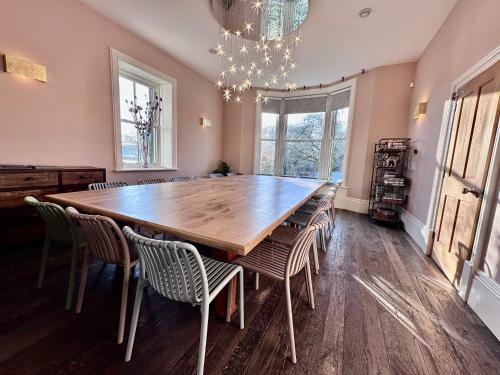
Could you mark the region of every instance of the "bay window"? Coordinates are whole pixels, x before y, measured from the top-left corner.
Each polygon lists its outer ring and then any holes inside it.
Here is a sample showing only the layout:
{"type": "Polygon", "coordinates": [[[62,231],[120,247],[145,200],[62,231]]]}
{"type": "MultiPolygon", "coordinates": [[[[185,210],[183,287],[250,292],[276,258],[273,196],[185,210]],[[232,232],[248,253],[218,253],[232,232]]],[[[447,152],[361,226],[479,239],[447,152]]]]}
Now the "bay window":
{"type": "Polygon", "coordinates": [[[354,90],[355,79],[334,88],[282,94],[274,93],[267,103],[257,104],[257,119],[255,173],[282,176],[328,179],[332,182],[346,185],[345,174],[348,154],[350,129],[353,101],[351,97],[354,90]]]}

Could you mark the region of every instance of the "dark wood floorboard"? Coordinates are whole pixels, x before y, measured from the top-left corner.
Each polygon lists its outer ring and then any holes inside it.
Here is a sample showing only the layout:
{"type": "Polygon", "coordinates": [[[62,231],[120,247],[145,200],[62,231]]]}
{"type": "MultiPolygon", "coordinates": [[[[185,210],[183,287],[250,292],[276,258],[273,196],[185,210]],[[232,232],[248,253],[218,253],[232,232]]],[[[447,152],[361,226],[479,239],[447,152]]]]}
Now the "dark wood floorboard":
{"type": "MultiPolygon", "coordinates": [[[[426,257],[404,231],[374,225],[363,215],[339,210],[334,231],[326,253],[320,252],[320,274],[313,276],[316,307],[313,311],[308,304],[303,275],[298,275],[291,283],[298,364],[290,363],[283,284],[261,277],[261,289],[255,292],[253,275],[247,274],[245,291],[246,329],[238,330],[236,315],[230,325],[215,316],[210,317],[205,370],[207,374],[387,374],[500,374],[500,344],[474,313],[462,300],[430,258],[426,257]]],[[[87,289],[81,314],[64,311],[69,261],[69,249],[61,248],[51,251],[44,287],[39,290],[35,288],[40,252],[40,248],[28,248],[0,256],[0,374],[87,374],[144,373],[193,374],[196,370],[200,323],[199,308],[166,300],[148,287],[143,300],[132,361],[128,364],[123,361],[126,344],[116,345],[122,273],[113,266],[95,262],[89,272],[87,289]]],[[[127,325],[128,330],[137,279],[136,269],[130,289],[127,325]]]]}

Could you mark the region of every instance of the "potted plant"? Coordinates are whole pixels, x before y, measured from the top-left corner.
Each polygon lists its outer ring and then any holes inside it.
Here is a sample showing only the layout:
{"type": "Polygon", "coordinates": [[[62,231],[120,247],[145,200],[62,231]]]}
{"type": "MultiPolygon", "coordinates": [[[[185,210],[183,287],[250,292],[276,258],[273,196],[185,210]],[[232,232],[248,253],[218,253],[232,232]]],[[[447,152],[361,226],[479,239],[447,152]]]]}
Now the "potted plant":
{"type": "Polygon", "coordinates": [[[224,161],[220,160],[218,166],[219,167],[212,172],[215,174],[219,173],[225,176],[227,176],[227,174],[231,172],[229,164],[224,161]]]}

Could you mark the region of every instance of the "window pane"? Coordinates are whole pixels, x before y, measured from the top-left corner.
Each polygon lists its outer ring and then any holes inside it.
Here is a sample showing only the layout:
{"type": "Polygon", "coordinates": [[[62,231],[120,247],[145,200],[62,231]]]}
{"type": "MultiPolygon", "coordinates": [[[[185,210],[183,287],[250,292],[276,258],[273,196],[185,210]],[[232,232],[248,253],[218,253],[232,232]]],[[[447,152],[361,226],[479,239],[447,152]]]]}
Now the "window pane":
{"type": "Polygon", "coordinates": [[[286,114],[286,139],[289,140],[295,139],[296,140],[321,140],[323,135],[325,112],[316,112],[314,113],[302,113],[286,114]]]}
{"type": "Polygon", "coordinates": [[[120,106],[120,113],[121,119],[124,119],[132,121],[133,119],[131,114],[129,111],[130,105],[126,103],[126,100],[133,101],[134,97],[133,88],[133,82],[130,80],[121,76],[119,78],[119,84],[120,106]]]}
{"type": "Polygon", "coordinates": [[[347,127],[348,123],[349,107],[343,108],[332,112],[332,121],[334,121],[334,127],[335,131],[334,136],[337,139],[347,139],[347,127]]]}
{"type": "Polygon", "coordinates": [[[285,142],[284,163],[284,169],[283,174],[286,176],[311,177],[319,177],[319,166],[321,143],[320,141],[306,141],[304,142],[285,142]]]}
{"type": "Polygon", "coordinates": [[[136,82],[135,84],[136,94],[136,103],[145,109],[147,103],[150,99],[150,93],[151,89],[150,88],[146,86],[136,82]]]}
{"type": "Polygon", "coordinates": [[[259,173],[263,174],[267,174],[274,175],[274,165],[275,155],[276,141],[262,141],[261,144],[260,168],[259,173]]]}
{"type": "Polygon", "coordinates": [[[276,139],[276,132],[279,116],[279,114],[271,113],[262,113],[261,130],[261,138],[264,139],[276,139]]]}
{"type": "Polygon", "coordinates": [[[349,107],[345,107],[332,111],[332,117],[334,136],[332,141],[331,164],[330,180],[335,183],[343,182],[343,163],[344,163],[347,134],[348,119],[349,113],[349,107]]]}
{"type": "Polygon", "coordinates": [[[343,177],[342,172],[344,159],[345,155],[345,151],[346,141],[344,140],[335,140],[335,138],[332,142],[332,153],[331,168],[330,181],[337,183],[343,181],[343,177]]]}
{"type": "Polygon", "coordinates": [[[134,125],[126,122],[122,122],[121,125],[122,157],[122,162],[125,164],[139,164],[139,154],[138,135],[134,125]]]}

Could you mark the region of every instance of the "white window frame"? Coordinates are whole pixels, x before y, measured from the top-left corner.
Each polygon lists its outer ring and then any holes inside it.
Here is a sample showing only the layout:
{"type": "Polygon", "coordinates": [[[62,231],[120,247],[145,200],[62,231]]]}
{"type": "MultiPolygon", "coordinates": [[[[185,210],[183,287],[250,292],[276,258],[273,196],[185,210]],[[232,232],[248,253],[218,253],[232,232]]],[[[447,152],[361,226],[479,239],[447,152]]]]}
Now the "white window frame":
{"type": "MultiPolygon", "coordinates": [[[[353,117],[355,103],[357,79],[353,78],[349,80],[325,88],[295,91],[293,92],[283,92],[273,91],[266,92],[262,91],[263,94],[271,99],[276,99],[281,100],[281,105],[275,155],[275,176],[282,176],[283,171],[282,164],[283,164],[285,135],[285,99],[323,95],[330,95],[349,90],[351,91],[349,102],[349,111],[347,129],[345,152],[342,169],[342,187],[348,188],[347,169],[349,162],[353,117]]],[[[260,170],[261,146],[261,123],[262,105],[259,101],[256,106],[255,146],[254,149],[254,174],[259,174],[260,170]]],[[[329,180],[330,176],[331,155],[331,151],[326,148],[322,147],[319,170],[319,178],[329,180]]],[[[327,127],[327,122],[331,122],[331,111],[325,112],[325,130],[327,127]]],[[[332,134],[328,134],[323,137],[323,142],[327,142],[331,146],[332,138],[332,134]]],[[[326,107],[329,108],[329,103],[326,107]]]]}
{"type": "Polygon", "coordinates": [[[114,136],[114,154],[115,160],[114,171],[121,171],[177,170],[177,80],[123,53],[111,48],[111,67],[113,110],[114,136]],[[126,71],[126,75],[133,76],[135,81],[142,81],[148,86],[152,85],[159,86],[159,95],[163,100],[162,110],[160,113],[159,126],[157,130],[156,158],[156,163],[149,168],[143,168],[138,164],[123,164],[122,159],[121,123],[119,80],[121,70],[126,71]],[[165,103],[171,103],[171,105],[165,105],[165,103]]]}

